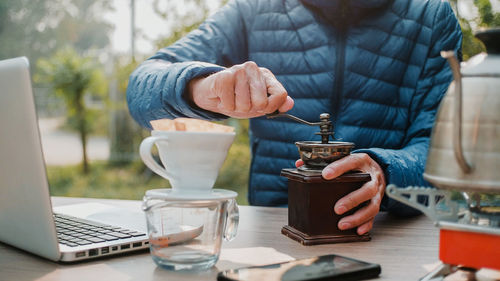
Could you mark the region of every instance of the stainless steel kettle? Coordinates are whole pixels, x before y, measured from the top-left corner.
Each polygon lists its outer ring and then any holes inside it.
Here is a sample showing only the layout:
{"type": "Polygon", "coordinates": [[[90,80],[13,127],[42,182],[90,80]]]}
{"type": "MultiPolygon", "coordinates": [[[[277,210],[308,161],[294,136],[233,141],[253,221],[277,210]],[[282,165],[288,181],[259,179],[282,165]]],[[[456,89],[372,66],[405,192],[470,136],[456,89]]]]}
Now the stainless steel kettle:
{"type": "Polygon", "coordinates": [[[447,59],[453,72],[454,80],[451,84],[440,106],[433,129],[424,177],[428,181],[439,188],[484,193],[500,193],[500,29],[491,29],[477,33],[476,37],[484,43],[488,53],[479,54],[462,64],[462,69],[453,51],[444,51],[440,54],[447,59]]]}

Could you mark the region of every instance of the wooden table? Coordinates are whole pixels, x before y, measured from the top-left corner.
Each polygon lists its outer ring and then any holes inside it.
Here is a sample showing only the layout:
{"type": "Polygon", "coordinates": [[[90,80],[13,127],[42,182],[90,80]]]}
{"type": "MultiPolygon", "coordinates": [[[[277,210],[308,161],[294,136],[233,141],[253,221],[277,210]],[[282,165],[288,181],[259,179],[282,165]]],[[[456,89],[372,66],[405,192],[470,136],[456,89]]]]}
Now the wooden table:
{"type": "MultiPolygon", "coordinates": [[[[211,271],[200,273],[180,273],[167,271],[156,266],[147,252],[72,264],[60,264],[49,261],[0,243],[0,280],[169,280],[215,280],[217,271],[251,265],[281,262],[292,258],[296,259],[328,254],[338,254],[380,264],[382,268],[380,280],[415,280],[427,273],[422,266],[436,263],[438,259],[438,229],[434,227],[431,221],[423,216],[407,219],[401,219],[382,212],[377,216],[375,226],[372,232],[372,241],[330,245],[304,246],[280,234],[281,227],[287,223],[287,208],[273,208],[240,206],[240,223],[236,239],[223,245],[220,260],[211,271]]],[[[53,197],[52,201],[54,206],[86,202],[100,202],[130,208],[139,208],[140,201],[53,197]]]]}

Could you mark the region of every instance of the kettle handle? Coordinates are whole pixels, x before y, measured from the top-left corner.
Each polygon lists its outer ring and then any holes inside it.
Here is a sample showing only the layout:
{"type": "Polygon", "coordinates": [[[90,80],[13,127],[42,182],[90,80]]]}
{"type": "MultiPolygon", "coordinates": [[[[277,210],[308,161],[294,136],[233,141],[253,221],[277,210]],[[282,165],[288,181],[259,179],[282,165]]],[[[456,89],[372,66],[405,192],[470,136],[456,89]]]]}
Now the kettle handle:
{"type": "Polygon", "coordinates": [[[454,86],[455,90],[454,110],[453,127],[453,144],[454,154],[457,161],[460,167],[464,173],[470,173],[473,168],[472,164],[466,159],[463,152],[462,139],[462,76],[460,70],[460,64],[456,56],[454,51],[441,51],[441,56],[447,60],[449,64],[452,71],[455,84],[454,86]]]}

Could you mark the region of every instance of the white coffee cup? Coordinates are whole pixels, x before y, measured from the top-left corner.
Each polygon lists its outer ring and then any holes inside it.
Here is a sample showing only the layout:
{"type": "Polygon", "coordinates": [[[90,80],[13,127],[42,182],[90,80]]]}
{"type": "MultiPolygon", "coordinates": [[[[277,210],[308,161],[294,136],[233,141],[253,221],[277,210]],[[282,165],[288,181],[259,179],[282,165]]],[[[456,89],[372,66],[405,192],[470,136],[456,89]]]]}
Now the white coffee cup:
{"type": "Polygon", "coordinates": [[[177,192],[204,192],[211,191],[216,180],[220,169],[227,155],[229,149],[235,137],[235,133],[209,132],[173,131],[163,131],[153,130],[150,137],[145,138],[140,145],[140,155],[143,161],[152,171],[169,180],[173,190],[177,192]],[[158,149],[159,156],[164,168],[152,158],[151,150],[154,143],[158,149]]]}

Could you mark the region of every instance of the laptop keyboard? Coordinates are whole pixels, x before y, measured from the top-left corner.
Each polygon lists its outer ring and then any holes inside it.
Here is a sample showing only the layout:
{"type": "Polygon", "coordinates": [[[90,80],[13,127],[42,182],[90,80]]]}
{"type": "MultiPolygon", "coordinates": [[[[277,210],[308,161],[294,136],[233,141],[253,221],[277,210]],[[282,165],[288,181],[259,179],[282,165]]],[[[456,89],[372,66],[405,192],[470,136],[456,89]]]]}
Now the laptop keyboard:
{"type": "Polygon", "coordinates": [[[114,241],[136,237],[146,236],[145,233],[119,227],[99,223],[61,214],[54,214],[54,216],[59,243],[72,247],[87,245],[109,241],[114,241]]]}

